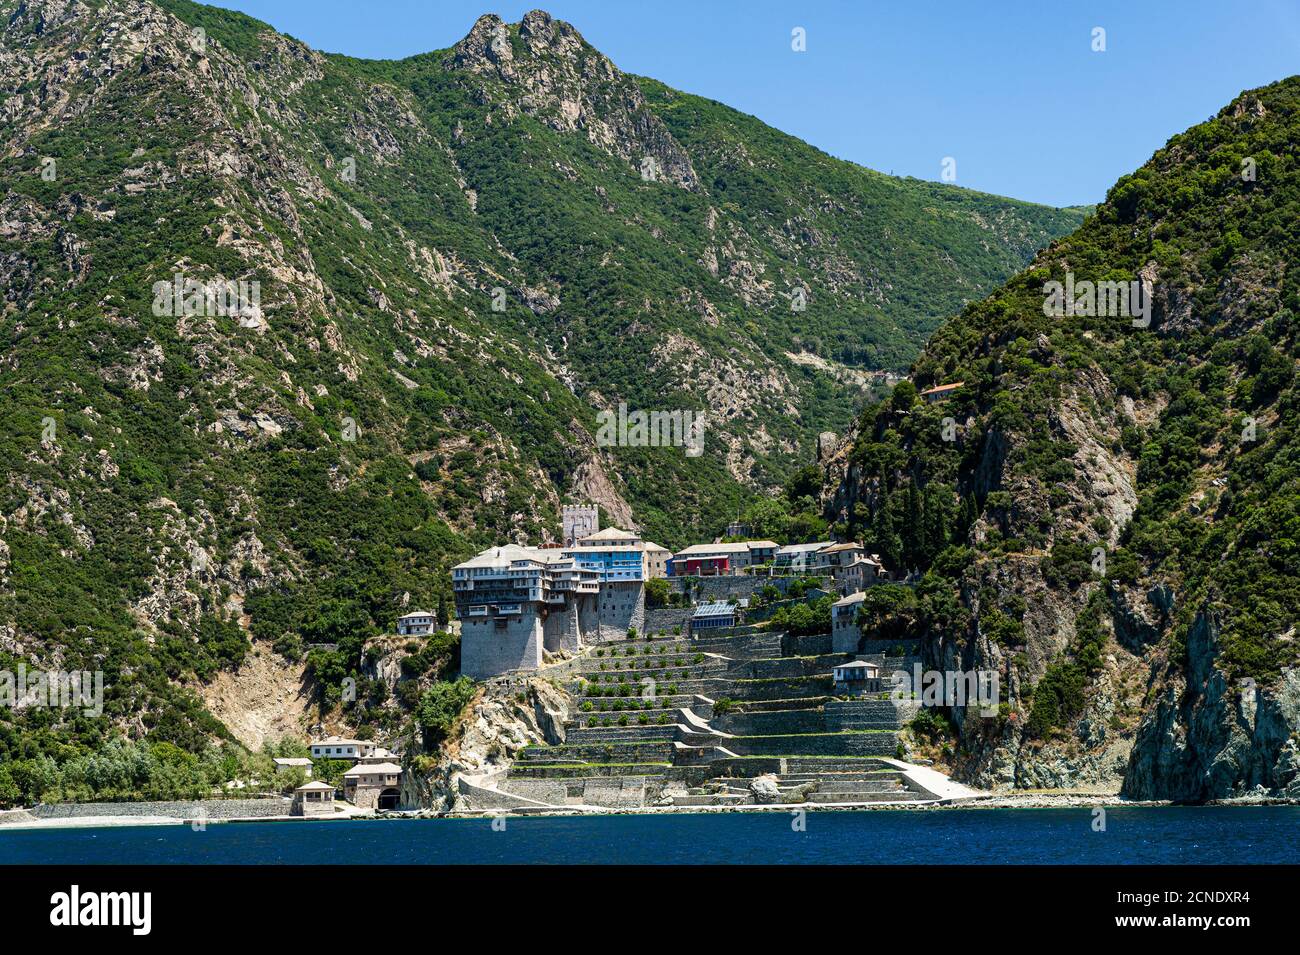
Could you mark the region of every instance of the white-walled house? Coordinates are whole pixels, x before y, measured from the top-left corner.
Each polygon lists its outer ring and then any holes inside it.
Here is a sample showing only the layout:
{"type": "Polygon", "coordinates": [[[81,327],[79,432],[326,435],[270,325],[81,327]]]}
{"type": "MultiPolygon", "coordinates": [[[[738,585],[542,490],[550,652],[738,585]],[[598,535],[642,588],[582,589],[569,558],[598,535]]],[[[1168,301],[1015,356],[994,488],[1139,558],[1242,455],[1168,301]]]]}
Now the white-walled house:
{"type": "Polygon", "coordinates": [[[312,760],[305,757],[289,757],[285,758],[272,758],[277,774],[289,772],[301,768],[304,772],[309,780],[312,775],[312,760]]]}
{"type": "Polygon", "coordinates": [[[345,759],[355,761],[373,754],[377,745],[371,741],[365,741],[335,737],[329,737],[323,740],[311,743],[310,747],[312,759],[345,759]]]}
{"type": "Polygon", "coordinates": [[[397,631],[399,635],[425,635],[431,633],[436,625],[433,614],[427,611],[417,610],[399,617],[397,621],[397,631]]]}

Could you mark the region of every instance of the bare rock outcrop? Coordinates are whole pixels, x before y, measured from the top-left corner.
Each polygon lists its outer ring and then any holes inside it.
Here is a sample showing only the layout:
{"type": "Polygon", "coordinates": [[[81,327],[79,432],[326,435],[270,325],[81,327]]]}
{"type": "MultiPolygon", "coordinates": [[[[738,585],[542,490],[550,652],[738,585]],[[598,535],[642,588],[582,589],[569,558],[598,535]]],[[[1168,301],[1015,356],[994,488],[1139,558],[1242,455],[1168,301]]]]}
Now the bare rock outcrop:
{"type": "Polygon", "coordinates": [[[556,683],[540,676],[519,680],[498,680],[486,684],[476,699],[470,704],[452,736],[441,748],[432,767],[403,774],[402,805],[420,805],[440,812],[461,808],[458,780],[462,775],[474,781],[488,782],[508,768],[518,752],[530,744],[561,744],[565,738],[565,723],[573,717],[576,704],[572,697],[556,683]]]}

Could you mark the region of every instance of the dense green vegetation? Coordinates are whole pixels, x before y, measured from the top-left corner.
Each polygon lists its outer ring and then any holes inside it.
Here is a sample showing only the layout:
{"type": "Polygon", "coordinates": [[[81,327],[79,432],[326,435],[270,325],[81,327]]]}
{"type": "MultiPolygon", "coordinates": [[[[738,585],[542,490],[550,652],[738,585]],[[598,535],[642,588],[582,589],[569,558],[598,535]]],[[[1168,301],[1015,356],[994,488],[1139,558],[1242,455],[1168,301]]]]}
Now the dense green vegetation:
{"type": "MultiPolygon", "coordinates": [[[[404,605],[450,617],[449,566],[495,541],[554,538],[559,506],[592,471],[629,504],[645,535],[671,548],[711,537],[746,508],[777,538],[810,539],[824,531],[808,481],[794,472],[819,431],[846,427],[863,394],[785,356],[801,350],[859,368],[902,367],[940,317],[1007,276],[1081,215],[885,176],[836,160],[722,106],[625,75],[572,90],[628,141],[604,149],[548,112],[523,109],[525,87],[455,67],[453,50],[384,63],[312,54],[242,14],[175,0],[151,13],[149,63],[107,64],[120,50],[110,5],[78,4],[56,26],[16,0],[0,0],[7,94],[23,96],[5,135],[0,337],[0,668],[38,665],[103,671],[106,720],[48,708],[0,709],[0,764],[10,767],[3,799],[201,792],[247,771],[250,757],[203,705],[213,678],[246,662],[254,641],[305,668],[314,712],[368,734],[437,740],[465,695],[454,638],[440,633],[406,651],[396,691],[371,675],[369,656],[404,605]],[[676,408],[715,414],[717,386],[737,388],[734,417],[710,417],[700,457],[676,448],[594,448],[597,407],[676,408]],[[156,313],[153,286],[182,270],[188,279],[260,282],[260,317],[156,313]],[[695,168],[697,189],[641,178],[637,152],[672,142],[695,168]],[[86,783],[82,767],[111,743],[124,769],[86,783]],[[67,43],[86,54],[58,65],[58,88],[39,78],[67,43]],[[790,288],[808,289],[807,310],[791,311],[790,288]],[[742,149],[762,162],[737,165],[742,149]]],[[[564,66],[549,52],[535,62],[511,26],[521,72],[564,66]]],[[[1277,376],[1262,364],[1260,396],[1277,376]]]]}
{"type": "Polygon", "coordinates": [[[847,530],[926,573],[921,587],[875,587],[864,603],[861,622],[875,635],[894,638],[989,638],[1033,686],[1028,733],[1040,738],[1077,721],[1115,629],[1111,614],[1125,600],[1148,604],[1158,592],[1170,594],[1171,615],[1150,602],[1173,671],[1186,670],[1189,628],[1211,620],[1215,664],[1230,679],[1248,676],[1266,685],[1299,659],[1292,633],[1300,606],[1300,401],[1295,372],[1300,353],[1300,281],[1287,265],[1300,253],[1300,190],[1293,145],[1300,133],[1300,79],[1291,79],[1241,96],[1218,116],[1175,137],[1140,170],[1123,178],[1077,233],[1052,245],[1000,291],[970,306],[936,332],[912,370],[918,388],[963,381],[945,401],[927,405],[905,388],[864,412],[851,462],[862,474],[853,504],[838,516],[847,530]],[[1126,316],[1045,315],[1046,282],[1067,280],[1146,282],[1154,292],[1150,326],[1126,316]],[[1051,599],[1074,617],[1076,636],[1040,676],[1027,670],[1024,597],[1014,583],[1037,575],[1051,599]],[[1130,522],[1118,527],[1106,501],[1109,468],[1134,475],[1138,501],[1130,522]]]}
{"type": "Polygon", "coordinates": [[[803,635],[829,632],[831,625],[831,615],[834,598],[826,595],[810,603],[804,602],[778,608],[771,618],[771,627],[795,635],[803,635]]]}

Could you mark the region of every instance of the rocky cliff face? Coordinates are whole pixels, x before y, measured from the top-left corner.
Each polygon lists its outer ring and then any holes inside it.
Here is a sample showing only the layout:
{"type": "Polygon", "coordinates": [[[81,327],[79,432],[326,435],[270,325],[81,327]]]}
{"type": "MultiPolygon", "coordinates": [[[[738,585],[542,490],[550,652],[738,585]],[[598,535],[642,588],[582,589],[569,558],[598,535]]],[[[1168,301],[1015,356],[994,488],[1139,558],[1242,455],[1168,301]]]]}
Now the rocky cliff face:
{"type": "Polygon", "coordinates": [[[488,683],[469,705],[447,741],[433,758],[424,757],[403,774],[402,804],[443,811],[466,808],[458,785],[461,776],[481,785],[489,785],[508,768],[518,752],[530,744],[562,744],[565,738],[565,725],[575,714],[575,701],[563,688],[541,676],[518,681],[488,683]]]}
{"type": "Polygon", "coordinates": [[[985,717],[960,704],[951,708],[957,769],[978,786],[1118,788],[1133,796],[1197,801],[1255,792],[1294,795],[1296,734],[1297,515],[1300,511],[1296,375],[1300,277],[1287,267],[1294,240],[1281,224],[1294,197],[1289,161],[1275,150],[1300,132],[1300,81],[1294,79],[1241,95],[1214,119],[1175,138],[1143,168],[1121,180],[1081,230],[1049,247],[1002,289],[939,329],[912,370],[917,387],[964,382],[937,404],[919,403],[906,387],[866,415],[823,461],[826,512],[906,567],[927,571],[917,588],[879,588],[868,596],[867,636],[916,640],[930,665],[940,670],[996,672],[1004,693],[999,714],[985,717]],[[1077,289],[1068,312],[1053,306],[1053,288],[1077,289]]]}
{"type": "Polygon", "coordinates": [[[1158,689],[1150,712],[1140,725],[1124,778],[1124,791],[1138,798],[1173,798],[1190,801],[1258,794],[1300,798],[1300,673],[1291,668],[1269,687],[1235,686],[1214,664],[1221,651],[1219,625],[1209,616],[1198,616],[1188,634],[1188,672],[1174,674],[1158,689]]]}

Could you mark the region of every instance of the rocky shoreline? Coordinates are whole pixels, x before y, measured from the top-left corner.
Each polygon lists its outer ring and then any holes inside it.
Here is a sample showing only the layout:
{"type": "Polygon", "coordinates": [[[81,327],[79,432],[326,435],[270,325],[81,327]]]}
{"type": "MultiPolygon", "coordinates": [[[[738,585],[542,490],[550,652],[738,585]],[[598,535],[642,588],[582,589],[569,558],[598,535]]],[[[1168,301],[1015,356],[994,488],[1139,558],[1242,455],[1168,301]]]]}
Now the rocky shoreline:
{"type": "MultiPolygon", "coordinates": [[[[107,828],[138,826],[194,825],[260,822],[291,822],[384,821],[396,819],[474,819],[499,815],[560,817],[594,815],[633,815],[789,812],[938,811],[996,809],[1155,808],[1188,805],[1161,800],[1132,800],[1115,794],[1063,793],[993,794],[962,799],[915,802],[851,804],[780,804],[733,806],[666,806],[617,809],[598,807],[557,807],[550,809],[526,809],[506,813],[500,810],[406,811],[322,818],[307,818],[285,815],[211,816],[200,811],[184,816],[145,814],[67,813],[43,818],[23,809],[0,811],[0,830],[107,828]]],[[[1197,804],[1203,806],[1300,806],[1300,799],[1246,796],[1197,804]]],[[[67,804],[63,809],[90,808],[97,804],[67,804]]],[[[200,810],[206,809],[207,803],[194,804],[200,810]]]]}

